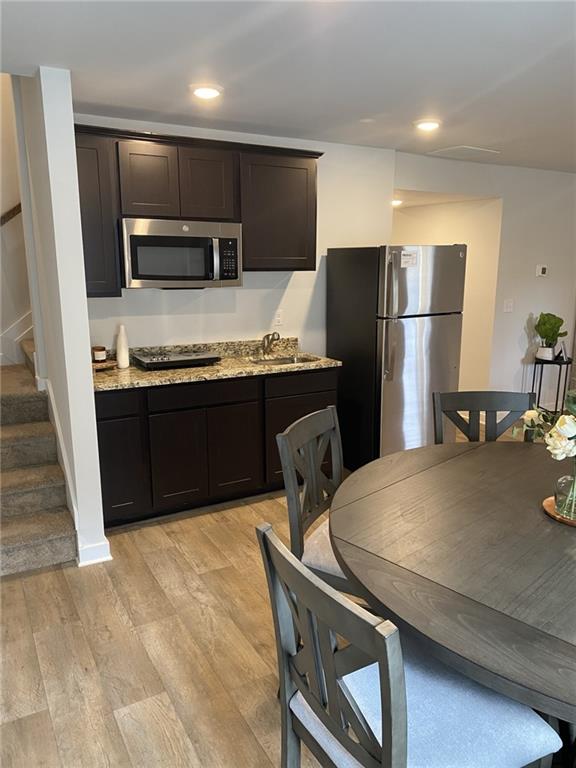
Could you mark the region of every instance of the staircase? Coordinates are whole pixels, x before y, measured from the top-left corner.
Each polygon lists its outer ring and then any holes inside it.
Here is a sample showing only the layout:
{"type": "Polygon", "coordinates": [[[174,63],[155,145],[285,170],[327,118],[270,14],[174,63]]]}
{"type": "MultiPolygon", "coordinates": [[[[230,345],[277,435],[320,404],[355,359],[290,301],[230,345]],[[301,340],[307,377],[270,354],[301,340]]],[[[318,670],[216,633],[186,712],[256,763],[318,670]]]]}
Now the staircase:
{"type": "Polygon", "coordinates": [[[1,385],[0,404],[0,574],[6,575],[71,561],[76,558],[76,536],[72,518],[66,504],[64,476],[57,460],[56,437],[48,416],[47,394],[37,391],[32,373],[27,365],[0,366],[1,385]]]}

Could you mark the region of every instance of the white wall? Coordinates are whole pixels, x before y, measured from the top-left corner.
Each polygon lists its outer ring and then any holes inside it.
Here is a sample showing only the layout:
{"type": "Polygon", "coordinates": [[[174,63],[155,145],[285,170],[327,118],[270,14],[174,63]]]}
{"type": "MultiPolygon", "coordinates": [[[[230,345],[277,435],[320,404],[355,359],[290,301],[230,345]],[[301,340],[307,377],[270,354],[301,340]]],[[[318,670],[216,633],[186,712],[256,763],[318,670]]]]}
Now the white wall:
{"type": "Polygon", "coordinates": [[[20,147],[20,170],[23,210],[28,252],[34,254],[34,267],[38,275],[39,299],[44,327],[43,344],[46,355],[46,381],[52,416],[57,433],[62,464],[66,477],[69,502],[76,523],[80,564],[109,558],[109,545],[104,535],[90,348],[84,269],[70,79],[68,70],[41,67],[35,77],[15,78],[17,130],[20,147]]]}
{"type": "MultiPolygon", "coordinates": [[[[569,332],[568,349],[571,341],[576,311],[576,175],[572,174],[439,159],[403,153],[396,153],[396,187],[402,189],[463,194],[478,197],[502,198],[501,242],[491,360],[490,388],[506,390],[528,389],[531,383],[532,357],[527,326],[530,316],[543,311],[552,311],[564,318],[569,332]],[[536,264],[544,263],[549,266],[549,277],[536,278],[536,264]],[[503,313],[504,299],[513,299],[514,312],[503,313]]],[[[551,388],[547,388],[546,397],[550,401],[551,388]]]]}
{"type": "Polygon", "coordinates": [[[459,389],[464,390],[484,390],[490,387],[492,344],[500,244],[502,204],[498,198],[441,204],[421,205],[396,209],[393,218],[393,239],[395,243],[417,244],[434,243],[444,244],[463,243],[468,245],[465,288],[459,389]]]}
{"type": "Polygon", "coordinates": [[[329,246],[366,245],[388,242],[391,234],[391,206],[394,178],[394,152],[388,150],[192,128],[82,115],[76,115],[76,122],[173,135],[206,137],[215,139],[318,150],[325,153],[318,161],[318,267],[316,272],[245,273],[243,288],[208,289],[200,291],[125,290],[121,298],[101,298],[88,300],[92,342],[111,346],[118,322],[126,323],[130,345],[135,346],[260,337],[270,329],[276,311],[282,308],[283,326],[276,329],[283,335],[293,335],[301,338],[301,347],[307,351],[321,353],[325,351],[325,284],[323,256],[329,246]]]}
{"type": "MultiPolygon", "coordinates": [[[[22,338],[30,334],[31,322],[30,299],[27,275],[23,228],[21,215],[17,215],[1,228],[0,261],[0,364],[12,364],[22,362],[23,358],[18,342],[22,338]]],[[[14,110],[10,75],[0,74],[0,114],[1,118],[0,153],[1,180],[0,209],[3,215],[20,202],[14,110]]]]}

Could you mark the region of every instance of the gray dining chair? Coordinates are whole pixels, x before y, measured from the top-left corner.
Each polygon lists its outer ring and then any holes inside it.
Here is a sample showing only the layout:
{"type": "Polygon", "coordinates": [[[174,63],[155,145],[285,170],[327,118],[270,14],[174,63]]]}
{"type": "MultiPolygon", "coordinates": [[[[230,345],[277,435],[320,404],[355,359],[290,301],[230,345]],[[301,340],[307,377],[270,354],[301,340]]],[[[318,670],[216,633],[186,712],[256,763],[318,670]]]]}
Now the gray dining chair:
{"type": "MultiPolygon", "coordinates": [[[[520,418],[525,411],[534,408],[535,393],[527,393],[492,391],[465,391],[463,392],[433,392],[433,401],[435,444],[441,444],[444,440],[444,431],[443,416],[447,417],[465,436],[471,442],[480,442],[480,414],[485,413],[485,441],[495,441],[520,418]],[[498,421],[499,412],[506,414],[498,421]],[[461,413],[468,413],[468,420],[461,413]]],[[[532,434],[527,430],[524,435],[525,441],[532,441],[532,434]]]]}
{"type": "Polygon", "coordinates": [[[268,585],[275,628],[279,671],[282,736],[282,768],[300,767],[300,746],[303,741],[322,765],[334,768],[518,768],[537,765],[540,758],[549,756],[563,745],[555,731],[533,710],[470,680],[430,658],[403,637],[392,623],[374,616],[339,593],[310,571],[285,547],[267,523],[257,529],[268,585]]]}
{"type": "Polygon", "coordinates": [[[325,409],[307,415],[296,421],[276,437],[281,461],[286,493],[290,534],[290,549],[295,556],[333,587],[349,594],[355,594],[354,588],[338,564],[329,537],[329,522],[325,520],[306,537],[306,532],[317,519],[329,510],[334,494],[342,481],[343,467],[341,439],[336,407],[330,406],[325,409]]]}

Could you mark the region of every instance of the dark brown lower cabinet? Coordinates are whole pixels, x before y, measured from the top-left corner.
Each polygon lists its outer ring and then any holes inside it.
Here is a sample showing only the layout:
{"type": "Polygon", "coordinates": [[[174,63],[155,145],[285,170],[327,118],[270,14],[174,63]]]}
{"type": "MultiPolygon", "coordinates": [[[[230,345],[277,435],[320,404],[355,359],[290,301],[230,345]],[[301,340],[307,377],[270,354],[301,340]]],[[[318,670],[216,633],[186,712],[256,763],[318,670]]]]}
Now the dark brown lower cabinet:
{"type": "Polygon", "coordinates": [[[276,435],[284,430],[292,423],[303,416],[331,405],[336,405],[336,390],[269,399],[265,403],[266,435],[266,480],[268,485],[282,486],[282,469],[276,441],[276,435]]]}
{"type": "Polygon", "coordinates": [[[282,486],[282,474],[275,436],[299,417],[336,403],[337,369],[327,369],[273,376],[261,376],[96,393],[102,488],[105,525],[113,525],[256,493],[282,486]]]}
{"type": "Polygon", "coordinates": [[[207,446],[206,413],[205,408],[171,413],[156,414],[149,416],[150,447],[153,499],[154,509],[160,511],[189,505],[193,506],[208,496],[208,469],[207,446]]]}
{"type": "Polygon", "coordinates": [[[253,402],[216,407],[207,409],[208,427],[209,483],[210,496],[217,497],[253,492],[263,486],[263,450],[261,402],[253,402]]]}
{"type": "Polygon", "coordinates": [[[150,474],[145,423],[140,416],[107,420],[98,422],[98,436],[104,516],[106,524],[140,518],[150,514],[151,507],[150,474]]]}

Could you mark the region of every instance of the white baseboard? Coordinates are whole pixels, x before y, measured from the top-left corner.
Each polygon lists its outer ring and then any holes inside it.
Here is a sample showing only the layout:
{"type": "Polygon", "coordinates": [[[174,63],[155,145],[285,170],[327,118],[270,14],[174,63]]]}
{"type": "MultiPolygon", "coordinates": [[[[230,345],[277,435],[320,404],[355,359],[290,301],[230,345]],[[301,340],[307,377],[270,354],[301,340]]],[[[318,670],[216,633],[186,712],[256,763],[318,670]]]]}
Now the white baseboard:
{"type": "Polygon", "coordinates": [[[108,540],[104,539],[104,541],[82,547],[79,544],[78,549],[78,558],[77,562],[79,567],[82,567],[108,561],[113,559],[110,552],[110,546],[108,540]]]}
{"type": "Polygon", "coordinates": [[[20,364],[24,362],[24,355],[20,346],[20,341],[32,335],[33,326],[31,311],[28,311],[8,327],[0,333],[0,365],[7,365],[20,364]]]}
{"type": "MultiPolygon", "coordinates": [[[[71,462],[65,447],[59,415],[55,403],[51,382],[46,378],[41,379],[37,377],[37,381],[42,384],[41,388],[46,390],[48,394],[49,410],[50,419],[56,432],[58,458],[64,474],[66,483],[66,495],[68,506],[71,511],[78,537],[78,507],[74,484],[72,482],[71,462]]],[[[78,567],[112,560],[108,539],[105,538],[101,541],[91,544],[83,545],[78,540],[78,556],[77,561],[78,567]]]]}

